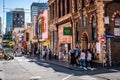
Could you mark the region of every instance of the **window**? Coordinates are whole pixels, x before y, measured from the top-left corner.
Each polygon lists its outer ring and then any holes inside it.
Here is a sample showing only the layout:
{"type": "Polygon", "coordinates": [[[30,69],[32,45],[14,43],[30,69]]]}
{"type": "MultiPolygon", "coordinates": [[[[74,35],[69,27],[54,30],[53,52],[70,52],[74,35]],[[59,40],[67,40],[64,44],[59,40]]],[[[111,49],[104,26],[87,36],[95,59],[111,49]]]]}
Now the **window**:
{"type": "Polygon", "coordinates": [[[93,4],[94,2],[94,0],[90,0],[90,4],[93,4]]]}
{"type": "Polygon", "coordinates": [[[17,18],[19,18],[19,13],[15,14],[17,15],[17,18]]]}
{"type": "Polygon", "coordinates": [[[65,0],[62,0],[62,16],[66,15],[65,14],[65,0]]]}
{"type": "Polygon", "coordinates": [[[74,0],[74,11],[76,12],[78,9],[78,0],[74,0]]]}
{"type": "Polygon", "coordinates": [[[76,26],[76,35],[75,33],[76,37],[76,40],[78,43],[79,39],[79,23],[77,21],[76,26]]]}
{"type": "Polygon", "coordinates": [[[67,13],[71,12],[70,11],[70,0],[67,0],[67,13]]]}
{"type": "Polygon", "coordinates": [[[97,37],[97,34],[96,27],[97,29],[96,20],[93,16],[92,21],[92,38],[94,41],[97,37]]]}
{"type": "Polygon", "coordinates": [[[115,24],[114,29],[114,35],[116,36],[120,36],[120,15],[116,15],[115,17],[115,21],[114,24],[115,22],[114,26],[115,24]]]}
{"type": "Polygon", "coordinates": [[[59,19],[61,16],[61,0],[59,0],[59,19]]]}

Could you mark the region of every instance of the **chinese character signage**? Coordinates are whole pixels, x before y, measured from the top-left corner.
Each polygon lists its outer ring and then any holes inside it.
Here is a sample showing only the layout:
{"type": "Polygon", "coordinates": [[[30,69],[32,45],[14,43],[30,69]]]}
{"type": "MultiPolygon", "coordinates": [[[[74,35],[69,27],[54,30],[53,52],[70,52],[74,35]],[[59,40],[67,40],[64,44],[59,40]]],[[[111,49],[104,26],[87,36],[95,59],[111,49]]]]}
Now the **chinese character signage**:
{"type": "Polygon", "coordinates": [[[70,27],[64,27],[63,30],[63,35],[72,35],[72,28],[70,27]]]}

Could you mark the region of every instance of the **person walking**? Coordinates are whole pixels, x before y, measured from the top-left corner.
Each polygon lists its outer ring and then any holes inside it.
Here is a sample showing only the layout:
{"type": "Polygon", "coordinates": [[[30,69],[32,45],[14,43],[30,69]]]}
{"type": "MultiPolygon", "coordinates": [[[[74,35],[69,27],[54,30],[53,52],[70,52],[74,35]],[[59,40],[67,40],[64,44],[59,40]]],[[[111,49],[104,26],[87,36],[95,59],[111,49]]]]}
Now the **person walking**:
{"type": "Polygon", "coordinates": [[[79,65],[79,62],[80,52],[77,46],[74,50],[76,61],[76,65],[79,65]]]}
{"type": "Polygon", "coordinates": [[[83,49],[80,55],[80,68],[84,68],[82,69],[87,70],[86,66],[86,62],[85,53],[83,49]]]}
{"type": "Polygon", "coordinates": [[[93,66],[92,59],[92,52],[89,50],[87,50],[87,58],[86,56],[87,60],[87,65],[85,66],[89,69],[93,70],[93,66]]]}
{"type": "Polygon", "coordinates": [[[69,54],[70,56],[70,65],[73,65],[71,66],[76,67],[76,62],[77,64],[75,55],[74,50],[71,50],[69,54]]]}

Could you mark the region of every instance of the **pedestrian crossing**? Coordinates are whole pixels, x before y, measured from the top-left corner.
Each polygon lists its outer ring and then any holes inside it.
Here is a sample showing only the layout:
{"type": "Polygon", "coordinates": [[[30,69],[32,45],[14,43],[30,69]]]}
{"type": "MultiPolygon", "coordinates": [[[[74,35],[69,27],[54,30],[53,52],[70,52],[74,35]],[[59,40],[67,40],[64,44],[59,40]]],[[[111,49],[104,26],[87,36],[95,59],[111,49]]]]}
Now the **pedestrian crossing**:
{"type": "Polygon", "coordinates": [[[78,77],[81,79],[79,80],[99,80],[97,78],[87,75],[82,76],[78,77]]]}

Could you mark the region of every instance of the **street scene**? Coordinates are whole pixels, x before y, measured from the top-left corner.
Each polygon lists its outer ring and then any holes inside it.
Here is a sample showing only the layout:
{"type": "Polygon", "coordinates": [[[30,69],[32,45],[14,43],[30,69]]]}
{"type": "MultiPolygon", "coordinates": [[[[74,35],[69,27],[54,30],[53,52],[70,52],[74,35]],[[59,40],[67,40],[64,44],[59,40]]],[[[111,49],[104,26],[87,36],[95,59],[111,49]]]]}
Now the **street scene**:
{"type": "Polygon", "coordinates": [[[112,69],[103,68],[105,69],[101,68],[96,68],[96,69],[92,71],[88,70],[87,71],[80,69],[73,69],[69,67],[61,66],[64,64],[62,63],[58,65],[53,61],[49,62],[38,60],[36,58],[32,57],[33,58],[19,57],[15,57],[15,59],[13,60],[8,61],[4,61],[0,62],[0,76],[2,79],[0,80],[120,80],[119,73],[120,75],[120,68],[118,69],[110,68],[112,69]]]}
{"type": "Polygon", "coordinates": [[[0,0],[0,58],[0,80],[120,80],[120,40],[120,0],[19,0],[21,1],[15,0],[12,1],[8,0],[0,0]]]}

